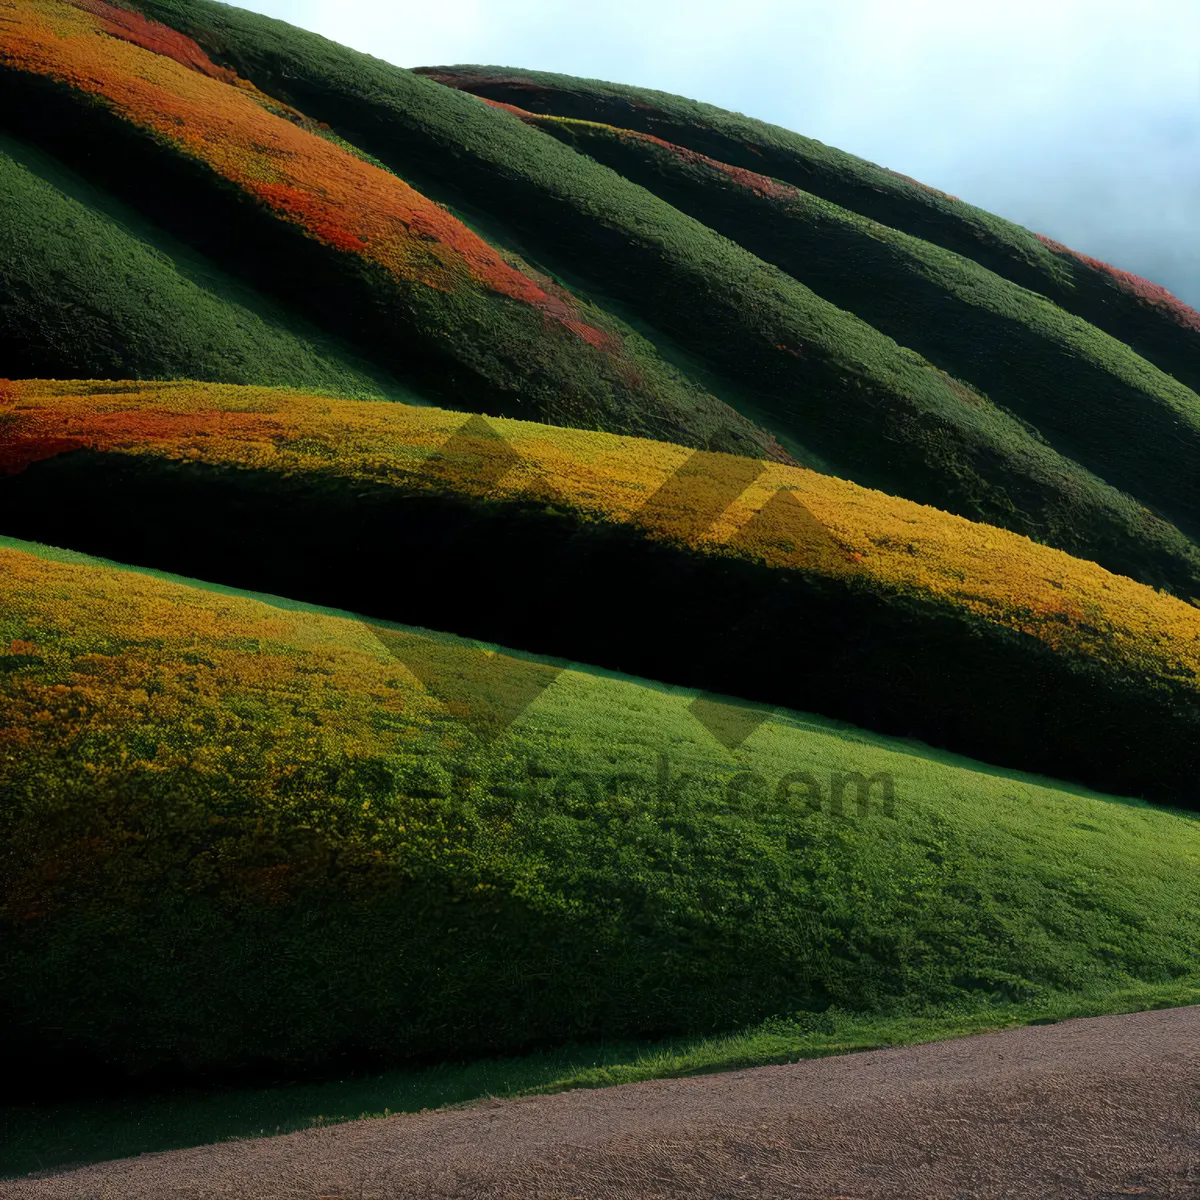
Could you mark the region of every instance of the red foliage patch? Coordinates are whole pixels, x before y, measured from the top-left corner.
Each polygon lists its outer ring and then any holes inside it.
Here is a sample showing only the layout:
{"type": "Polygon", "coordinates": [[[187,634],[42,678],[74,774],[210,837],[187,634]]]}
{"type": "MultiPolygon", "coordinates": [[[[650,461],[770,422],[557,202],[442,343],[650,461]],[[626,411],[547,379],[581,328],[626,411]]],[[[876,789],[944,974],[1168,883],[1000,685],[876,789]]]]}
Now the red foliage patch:
{"type": "Polygon", "coordinates": [[[602,331],[581,321],[563,318],[561,323],[595,348],[611,352],[615,352],[618,348],[611,337],[602,331]]]}
{"type": "Polygon", "coordinates": [[[21,433],[5,435],[4,426],[0,424],[0,475],[18,474],[31,464],[77,448],[109,452],[155,443],[181,444],[191,439],[215,440],[232,436],[247,441],[275,442],[285,431],[278,420],[269,415],[210,409],[189,412],[160,409],[116,409],[100,412],[84,409],[77,414],[68,413],[57,421],[49,412],[22,415],[21,433]],[[67,428],[63,433],[50,432],[55,425],[67,428]]]}
{"type": "Polygon", "coordinates": [[[1069,256],[1108,276],[1110,281],[1122,291],[1134,295],[1146,305],[1165,311],[1181,326],[1200,332],[1200,312],[1184,303],[1160,285],[1069,248],[1063,244],[1041,234],[1035,234],[1039,241],[1056,253],[1069,256]]]}
{"type": "Polygon", "coordinates": [[[297,123],[305,120],[292,110],[283,114],[249,83],[213,65],[192,41],[103,0],[43,0],[15,5],[4,0],[0,60],[6,66],[51,77],[96,97],[132,125],[154,133],[259,198],[274,211],[333,248],[360,255],[383,266],[399,282],[450,292],[475,285],[530,305],[561,322],[594,347],[605,335],[582,323],[576,304],[548,295],[521,272],[508,266],[493,246],[399,178],[368,163],[297,123]],[[65,36],[44,18],[68,17],[65,36]]]}
{"type": "Polygon", "coordinates": [[[651,142],[667,150],[677,158],[689,164],[717,170],[723,173],[740,185],[757,194],[775,199],[787,199],[797,195],[797,189],[768,176],[723,162],[652,135],[633,130],[619,130],[621,136],[647,142],[651,142]]]}
{"type": "Polygon", "coordinates": [[[623,130],[621,135],[654,143],[666,149],[677,158],[691,165],[701,166],[720,171],[737,183],[758,195],[776,199],[786,199],[797,195],[796,189],[773,178],[744,168],[737,167],[649,134],[623,130]]]}
{"type": "Polygon", "coordinates": [[[159,54],[165,55],[196,71],[227,83],[234,83],[238,79],[234,72],[213,63],[195,41],[163,24],[150,20],[137,13],[120,8],[104,0],[68,0],[73,6],[100,18],[103,31],[159,54]]]}
{"type": "Polygon", "coordinates": [[[938,195],[951,200],[961,202],[959,198],[925,184],[918,180],[885,167],[883,169],[890,175],[896,178],[902,179],[927,192],[938,195]]]}
{"type": "Polygon", "coordinates": [[[753,191],[758,195],[778,199],[786,199],[797,195],[795,189],[772,178],[746,169],[737,167],[685,150],[681,147],[674,147],[676,153],[693,158],[723,172],[740,185],[753,191]]]}
{"type": "Polygon", "coordinates": [[[84,439],[68,437],[38,436],[0,438],[0,475],[17,475],[31,464],[86,445],[84,439]]]}
{"type": "Polygon", "coordinates": [[[255,192],[277,210],[290,214],[322,241],[339,249],[357,253],[365,249],[367,244],[362,238],[344,227],[340,207],[331,203],[315,192],[284,183],[261,183],[252,180],[246,186],[255,192]]]}
{"type": "MultiPolygon", "coordinates": [[[[604,126],[624,138],[653,143],[667,150],[677,158],[691,165],[697,165],[720,171],[741,185],[761,196],[767,196],[774,199],[785,199],[796,195],[797,190],[770,177],[722,162],[650,134],[611,126],[604,126]]],[[[510,104],[479,96],[480,100],[492,107],[502,109],[536,125],[554,121],[567,121],[567,119],[550,117],[534,113],[510,104]]]]}

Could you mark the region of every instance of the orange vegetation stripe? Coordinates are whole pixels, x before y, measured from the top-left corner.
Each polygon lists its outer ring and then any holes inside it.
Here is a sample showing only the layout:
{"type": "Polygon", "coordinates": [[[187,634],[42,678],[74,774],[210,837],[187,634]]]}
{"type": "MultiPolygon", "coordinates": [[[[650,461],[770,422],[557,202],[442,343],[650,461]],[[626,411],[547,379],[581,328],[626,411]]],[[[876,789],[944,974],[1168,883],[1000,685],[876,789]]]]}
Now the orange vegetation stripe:
{"type": "Polygon", "coordinates": [[[249,91],[212,75],[179,38],[153,22],[125,21],[117,38],[111,7],[91,0],[82,8],[64,0],[0,0],[0,66],[49,77],[96,97],[125,120],[153,134],[259,198],[279,216],[298,225],[321,242],[381,264],[395,279],[451,292],[471,283],[532,305],[595,345],[610,348],[610,336],[580,321],[578,312],[508,264],[490,245],[447,212],[395,176],[263,107],[249,91]]]}
{"type": "MultiPolygon", "coordinates": [[[[161,721],[187,714],[194,727],[216,729],[237,723],[219,715],[232,696],[257,692],[282,701],[273,707],[272,723],[279,738],[306,735],[313,758],[319,756],[314,731],[326,745],[343,745],[365,753],[384,751],[390,741],[371,712],[432,712],[439,707],[392,650],[384,647],[365,622],[273,607],[251,598],[211,592],[133,571],[56,561],[0,544],[0,607],[10,627],[27,624],[32,632],[23,639],[0,644],[0,653],[61,658],[64,643],[74,643],[67,682],[50,686],[20,677],[4,697],[5,722],[0,727],[0,758],[30,742],[68,747],[90,729],[139,728],[150,712],[161,721]],[[54,638],[45,632],[47,610],[53,613],[54,638]],[[297,659],[317,669],[300,674],[297,659]],[[148,699],[146,683],[155,680],[148,699]]],[[[147,761],[134,758],[124,765],[166,768],[191,763],[212,769],[218,762],[196,764],[189,752],[163,745],[149,748],[147,761]]],[[[309,757],[301,748],[292,761],[302,763],[309,757]]]]}
{"type": "MultiPolygon", "coordinates": [[[[529,663],[498,653],[493,657],[449,639],[346,616],[294,609],[117,567],[72,561],[0,543],[0,656],[33,669],[0,670],[0,775],[6,780],[53,760],[69,762],[85,792],[101,797],[135,772],[185,770],[211,780],[234,778],[278,817],[298,801],[291,784],[330,763],[412,753],[412,737],[462,740],[465,720],[453,688],[445,699],[439,676],[467,673],[461,686],[472,703],[474,678],[528,681],[529,663]]],[[[0,872],[0,919],[35,920],[61,910],[58,886],[122,857],[130,827],[119,821],[58,830],[61,836],[16,838],[28,850],[8,859],[17,869],[0,872]]],[[[450,856],[439,817],[406,810],[398,823],[386,797],[373,798],[338,814],[338,867],[365,866],[382,857],[377,837],[353,839],[352,829],[377,835],[386,817],[393,850],[450,856]]],[[[278,898],[280,879],[260,858],[262,822],[243,824],[218,804],[211,814],[213,824],[223,822],[219,855],[189,857],[190,880],[211,884],[223,878],[234,892],[264,900],[278,898]]],[[[47,814],[35,806],[24,815],[44,834],[47,814]]],[[[303,848],[287,858],[298,873],[310,863],[303,848]]],[[[558,671],[534,665],[545,681],[558,671]]]]}
{"type": "Polygon", "coordinates": [[[689,523],[671,504],[722,513],[708,529],[684,536],[704,553],[747,555],[775,568],[839,579],[858,588],[945,601],[981,620],[1021,631],[1060,649],[1099,658],[1134,672],[1156,671],[1200,684],[1200,611],[1187,603],[1027,538],[801,468],[766,462],[747,485],[746,460],[655,441],[498,418],[482,422],[496,437],[472,435],[482,418],[389,402],[353,401],[276,389],[193,383],[0,381],[0,450],[17,460],[22,442],[44,449],[52,437],[104,451],[362,478],[412,492],[437,489],[493,498],[542,497],[591,519],[636,523],[651,537],[675,538],[689,523]],[[646,502],[687,463],[687,485],[646,502]],[[456,434],[464,453],[451,454],[456,434]],[[721,503],[705,505],[707,491],[721,503]]]}

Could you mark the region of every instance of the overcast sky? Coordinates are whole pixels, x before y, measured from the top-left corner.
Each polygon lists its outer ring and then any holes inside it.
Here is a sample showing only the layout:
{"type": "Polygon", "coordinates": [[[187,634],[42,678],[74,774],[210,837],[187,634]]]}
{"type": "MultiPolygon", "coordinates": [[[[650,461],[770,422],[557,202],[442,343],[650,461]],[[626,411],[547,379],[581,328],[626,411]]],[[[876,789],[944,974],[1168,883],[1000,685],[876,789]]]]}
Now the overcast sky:
{"type": "Polygon", "coordinates": [[[404,67],[473,63],[535,68],[662,89],[769,120],[903,173],[1162,285],[1200,309],[1200,0],[735,0],[278,0],[242,0],[242,6],[278,17],[404,67]]]}

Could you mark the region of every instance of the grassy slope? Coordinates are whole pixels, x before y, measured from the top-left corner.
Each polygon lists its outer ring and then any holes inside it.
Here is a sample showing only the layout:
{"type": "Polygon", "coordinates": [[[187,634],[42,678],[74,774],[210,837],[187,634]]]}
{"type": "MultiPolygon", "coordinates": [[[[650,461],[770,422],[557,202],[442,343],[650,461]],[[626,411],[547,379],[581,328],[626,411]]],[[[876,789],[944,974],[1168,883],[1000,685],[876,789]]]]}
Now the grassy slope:
{"type": "MultiPolygon", "coordinates": [[[[1056,452],[1010,414],[859,319],[619,175],[465,95],[287,24],[205,0],[139,0],[138,9],[173,24],[198,41],[204,50],[280,100],[295,104],[441,199],[454,203],[465,199],[524,240],[550,269],[565,268],[635,308],[641,316],[725,375],[755,389],[772,431],[805,445],[833,470],[864,484],[1020,532],[1122,571],[1136,569],[1120,559],[1121,525],[1142,542],[1179,539],[1175,530],[1152,531],[1138,507],[1056,452]]],[[[1169,585],[1189,597],[1195,592],[1189,569],[1169,585]]]]}
{"type": "Polygon", "coordinates": [[[12,377],[197,379],[242,384],[277,384],[328,390],[340,395],[394,399],[420,404],[420,398],[310,325],[270,302],[141,219],[139,214],[107,196],[32,147],[0,134],[0,372],[12,377]]]}
{"type": "MultiPolygon", "coordinates": [[[[0,1057],[44,1080],[175,1063],[346,1068],[339,1050],[442,1058],[553,1045],[538,1055],[346,1083],[80,1109],[0,1110],[0,1173],[360,1115],[514,1092],[588,1086],[951,1035],[1033,1019],[1195,1001],[1200,837],[1194,816],[995,768],[809,715],[761,708],[578,666],[0,539],[0,1006],[26,1021],[0,1034],[0,1057]],[[852,778],[840,813],[831,798],[844,772],[891,777],[896,806],[855,809],[852,778]],[[683,1030],[697,1035],[658,1046],[611,1041],[683,1030]]],[[[1193,802],[1198,630],[1192,609],[1034,544],[834,480],[662,444],[261,390],[9,384],[0,385],[0,461],[7,522],[62,518],[66,541],[107,533],[149,563],[171,527],[144,519],[188,494],[215,502],[171,514],[193,554],[249,564],[341,530],[293,579],[347,587],[374,571],[400,603],[461,592],[459,613],[523,610],[524,630],[627,627],[710,665],[713,642],[736,657],[757,624],[765,679],[824,663],[814,702],[893,676],[895,709],[926,682],[902,669],[946,655],[947,620],[969,665],[981,641],[999,649],[991,669],[946,680],[943,701],[987,727],[1022,721],[1047,742],[1062,730],[1105,788],[1124,787],[1120,770],[1174,772],[1173,794],[1193,802]],[[769,576],[785,583],[773,609],[727,608],[717,623],[687,608],[695,580],[755,586],[769,576]],[[535,572],[576,560],[542,554],[568,526],[597,551],[597,595],[576,597],[535,572]],[[387,496],[398,497],[431,541],[387,539],[387,496]],[[852,619],[832,631],[802,616],[815,596],[852,619]],[[493,586],[509,555],[530,569],[503,596],[493,586]],[[857,622],[876,599],[900,624],[857,622]],[[756,511],[780,485],[803,501],[756,511]],[[611,560],[587,537],[617,528],[611,560]],[[683,562],[718,564],[709,576],[675,574],[683,562]],[[1034,679],[1045,694],[997,703],[1034,679]],[[676,592],[655,592],[657,561],[676,592]]],[[[119,205],[38,159],[43,180],[85,207],[71,218],[129,246],[139,276],[189,298],[188,279],[237,303],[238,288],[119,205]],[[174,260],[150,274],[146,243],[174,260]]],[[[662,373],[650,430],[703,446],[713,425],[771,453],[770,444],[662,373]]],[[[361,151],[260,95],[254,103],[360,160],[361,151]]],[[[498,259],[568,307],[577,301],[512,254],[498,259]]],[[[207,72],[203,54],[154,34],[172,54],[207,72]]],[[[627,337],[601,310],[579,308],[595,330],[627,337]]],[[[160,150],[120,160],[168,168],[160,150]]],[[[360,295],[397,295],[375,274],[360,295]]],[[[278,312],[243,290],[247,313],[278,312]]]]}
{"type": "MultiPolygon", "coordinates": [[[[1044,295],[1068,311],[1096,325],[1193,390],[1200,390],[1200,313],[1156,285],[895,172],[775,125],[665,92],[545,72],[500,67],[463,65],[417,69],[444,83],[534,111],[603,122],[650,133],[735,166],[777,177],[848,209],[972,259],[1009,280],[1044,295]]],[[[144,8],[166,7],[177,0],[145,0],[144,8]]]]}
{"type": "Polygon", "coordinates": [[[964,256],[887,227],[778,180],[725,164],[648,135],[595,122],[526,114],[509,107],[524,119],[613,169],[799,280],[826,299],[857,316],[1034,424],[1059,451],[1189,530],[1200,528],[1200,397],[1108,335],[1041,296],[1007,280],[964,256]]]}
{"type": "Polygon", "coordinates": [[[18,1021],[3,1031],[9,1064],[76,1054],[76,1066],[140,1072],[162,1063],[232,1067],[257,1061],[330,1066],[352,1047],[386,1060],[510,1052],[565,1038],[714,1033],[778,1015],[840,1009],[863,1020],[944,1010],[986,1021],[997,1005],[1060,1006],[1068,993],[1120,1003],[1122,989],[1176,989],[1196,976],[1200,825],[1190,816],[987,768],[792,712],[777,712],[730,753],[697,721],[689,692],[270,598],[250,596],[7,540],[0,549],[0,692],[10,719],[0,731],[1,1000],[18,1021]],[[890,815],[876,791],[864,809],[787,785],[801,771],[823,783],[838,773],[888,774],[895,788],[890,815]]]}
{"type": "Polygon", "coordinates": [[[1200,688],[1200,613],[1194,607],[1025,538],[806,470],[652,442],[401,405],[224,386],[54,383],[9,383],[0,395],[0,489],[11,533],[143,564],[458,632],[663,679],[822,712],[874,728],[914,735],[998,762],[1079,778],[1098,786],[1195,805],[1200,688]],[[151,505],[162,519],[141,519],[151,505]]]}
{"type": "Polygon", "coordinates": [[[451,395],[473,409],[530,413],[565,423],[622,429],[753,454],[784,454],[766,434],[662,362],[639,336],[542,276],[528,274],[419,192],[204,58],[156,37],[127,40],[107,18],[56,0],[0,3],[0,84],[6,96],[5,124],[66,160],[224,265],[296,303],[330,330],[349,336],[421,394],[451,395]]]}

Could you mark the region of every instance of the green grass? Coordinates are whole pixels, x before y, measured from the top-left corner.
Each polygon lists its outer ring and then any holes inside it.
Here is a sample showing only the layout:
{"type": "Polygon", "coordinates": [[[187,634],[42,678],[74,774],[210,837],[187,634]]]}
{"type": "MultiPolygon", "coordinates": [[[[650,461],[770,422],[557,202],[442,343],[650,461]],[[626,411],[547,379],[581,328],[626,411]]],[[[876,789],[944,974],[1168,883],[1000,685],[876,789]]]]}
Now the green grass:
{"type": "Polygon", "coordinates": [[[774,1018],[814,1021],[833,1008],[846,1024],[921,1015],[991,1022],[1134,992],[1179,996],[1193,981],[1200,936],[1200,821],[1191,815],[983,765],[804,714],[775,710],[732,751],[713,735],[713,708],[734,720],[745,712],[718,699],[698,710],[694,692],[558,662],[534,659],[268,597],[255,597],[7,541],[0,642],[11,646],[0,680],[9,725],[0,746],[0,929],[0,1000],[13,1015],[0,1051],[45,1073],[66,1059],[110,1079],[157,1068],[344,1072],[351,1055],[384,1066],[522,1053],[568,1043],[722,1034],[774,1018]],[[839,811],[833,802],[835,774],[875,777],[861,808],[851,781],[839,811]]]}
{"type": "Polygon", "coordinates": [[[572,1044],[519,1057],[494,1058],[325,1081],[293,1081],[284,1086],[178,1091],[69,1104],[12,1104],[0,1108],[0,1177],[15,1177],[114,1159],[239,1139],[275,1135],[354,1120],[473,1105],[490,1099],[553,1093],[785,1063],[887,1047],[922,1044],[1025,1025],[1200,1003],[1200,977],[1170,985],[1142,985],[1090,995],[1062,994],[1034,1004],[1001,1005],[970,1011],[861,1016],[838,1010],[778,1017],[730,1034],[646,1042],[572,1044]]]}
{"type": "Polygon", "coordinates": [[[964,256],[890,228],[804,191],[757,177],[736,179],[714,162],[612,126],[561,118],[533,118],[539,128],[608,166],[805,284],[825,299],[851,312],[1033,424],[1062,453],[1190,531],[1200,528],[1200,482],[1194,465],[1200,455],[1200,397],[1131,351],[1128,346],[1038,294],[1009,281],[964,256]]]}
{"type": "MultiPolygon", "coordinates": [[[[547,72],[494,66],[457,65],[419,68],[419,72],[454,86],[537,112],[603,122],[648,133],[742,168],[771,175],[890,227],[964,255],[1016,284],[1041,294],[1119,340],[1191,389],[1200,391],[1200,314],[1156,285],[1059,247],[1057,252],[1028,229],[886,168],[782,127],[662,91],[547,72]]],[[[137,0],[145,11],[178,12],[178,0],[137,0]]]]}
{"type": "MultiPolygon", "coordinates": [[[[754,418],[786,444],[799,444],[839,476],[1017,532],[1123,571],[1114,545],[1134,541],[1188,558],[1195,548],[1176,529],[1158,527],[1143,505],[1059,453],[1026,423],[861,319],[615,172],[506,113],[489,109],[469,95],[273,19],[205,0],[141,0],[137,8],[192,35],[212,55],[263,89],[327,124],[439,202],[468,202],[529,247],[539,269],[567,272],[629,305],[645,322],[754,395],[754,418]]],[[[1186,597],[1196,588],[1188,567],[1169,585],[1186,597]]],[[[1054,256],[1028,235],[1042,257],[1054,256]]]]}
{"type": "Polygon", "coordinates": [[[0,367],[9,377],[199,379],[230,383],[290,385],[350,396],[422,403],[421,397],[311,325],[270,301],[151,224],[139,213],[96,188],[36,148],[0,133],[0,367]]]}

